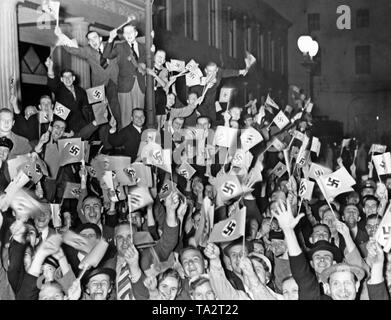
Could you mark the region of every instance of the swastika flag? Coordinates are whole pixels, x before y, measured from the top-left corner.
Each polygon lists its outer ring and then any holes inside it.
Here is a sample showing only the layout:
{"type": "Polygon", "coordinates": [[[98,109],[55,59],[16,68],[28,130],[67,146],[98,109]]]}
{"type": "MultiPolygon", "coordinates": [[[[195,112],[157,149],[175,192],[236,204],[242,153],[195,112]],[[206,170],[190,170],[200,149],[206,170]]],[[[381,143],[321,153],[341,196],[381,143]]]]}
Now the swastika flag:
{"type": "Polygon", "coordinates": [[[326,174],[330,174],[332,171],[331,169],[315,163],[311,163],[310,169],[309,172],[309,178],[315,179],[321,176],[326,174]]]}
{"type": "Polygon", "coordinates": [[[262,136],[255,128],[251,127],[241,132],[240,138],[241,144],[241,148],[246,151],[250,150],[252,148],[256,145],[263,141],[263,137],[262,136]]]}
{"type": "Polygon", "coordinates": [[[216,178],[216,183],[217,195],[222,202],[224,202],[230,200],[252,190],[249,188],[243,188],[237,176],[233,175],[226,174],[216,178]]]}
{"type": "Polygon", "coordinates": [[[60,153],[60,162],[59,167],[69,164],[81,162],[84,158],[84,145],[81,140],[81,138],[73,138],[71,139],[63,139],[58,142],[60,153]]]}
{"type": "Polygon", "coordinates": [[[54,111],[53,113],[59,117],[64,120],[66,120],[70,112],[70,109],[69,109],[60,103],[58,102],[57,101],[55,105],[54,111]]]}
{"type": "Polygon", "coordinates": [[[66,185],[65,190],[63,195],[63,199],[79,199],[81,192],[81,185],[77,183],[75,183],[67,182],[66,185]]]}
{"type": "Polygon", "coordinates": [[[390,237],[391,233],[391,205],[389,205],[379,226],[375,235],[375,238],[381,246],[383,246],[384,251],[388,252],[390,249],[391,241],[390,237]]]}
{"type": "Polygon", "coordinates": [[[373,156],[372,159],[376,169],[378,175],[382,175],[389,174],[391,173],[391,153],[389,152],[373,156]]]}
{"type": "Polygon", "coordinates": [[[215,224],[209,238],[209,242],[219,243],[220,242],[229,242],[235,240],[239,238],[245,234],[246,209],[244,206],[241,210],[237,210],[237,212],[233,214],[228,218],[215,224]]]}
{"type": "Polygon", "coordinates": [[[105,90],[104,85],[102,85],[100,86],[94,87],[86,90],[87,95],[89,104],[92,104],[105,101],[105,90]]]}
{"type": "Polygon", "coordinates": [[[344,166],[336,171],[330,174],[323,175],[317,178],[316,180],[320,188],[326,199],[330,201],[340,194],[347,192],[354,191],[352,187],[356,182],[351,176],[348,172],[344,166]]]}
{"type": "Polygon", "coordinates": [[[371,149],[370,147],[369,153],[384,153],[386,151],[387,147],[386,145],[372,144],[371,149]]]}
{"type": "Polygon", "coordinates": [[[288,118],[287,117],[284,113],[283,111],[280,111],[273,120],[273,121],[281,131],[286,125],[288,125],[290,123],[288,118]]]}
{"type": "Polygon", "coordinates": [[[312,195],[315,183],[309,180],[305,179],[301,179],[298,193],[299,197],[305,200],[310,200],[312,199],[312,195]]]}

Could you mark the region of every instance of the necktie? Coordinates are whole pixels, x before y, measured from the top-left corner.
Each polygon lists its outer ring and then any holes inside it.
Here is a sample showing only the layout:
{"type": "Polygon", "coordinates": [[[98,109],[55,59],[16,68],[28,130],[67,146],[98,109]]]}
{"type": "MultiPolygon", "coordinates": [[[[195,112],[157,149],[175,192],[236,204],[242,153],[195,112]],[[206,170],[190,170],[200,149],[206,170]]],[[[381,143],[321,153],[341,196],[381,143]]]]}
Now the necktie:
{"type": "Polygon", "coordinates": [[[137,62],[138,60],[138,56],[136,51],[135,50],[134,43],[132,43],[131,46],[133,54],[136,60],[137,62]]]}
{"type": "Polygon", "coordinates": [[[125,262],[120,271],[120,273],[117,284],[117,300],[133,300],[131,288],[131,283],[129,275],[130,275],[129,270],[126,263],[125,262]]]}
{"type": "Polygon", "coordinates": [[[103,57],[103,53],[101,49],[99,49],[100,57],[100,64],[105,70],[108,66],[108,62],[107,59],[103,57]]]}

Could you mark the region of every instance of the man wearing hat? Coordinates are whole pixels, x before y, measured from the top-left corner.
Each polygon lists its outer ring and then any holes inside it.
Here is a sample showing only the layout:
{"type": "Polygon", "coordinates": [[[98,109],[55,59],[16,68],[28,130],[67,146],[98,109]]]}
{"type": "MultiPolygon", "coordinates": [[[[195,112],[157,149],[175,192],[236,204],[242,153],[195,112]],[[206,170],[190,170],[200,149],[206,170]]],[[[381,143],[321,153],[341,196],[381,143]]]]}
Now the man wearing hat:
{"type": "Polygon", "coordinates": [[[363,198],[368,195],[372,195],[373,196],[375,195],[376,183],[372,180],[367,180],[363,182],[361,186],[361,197],[363,198]]]}
{"type": "Polygon", "coordinates": [[[9,174],[7,162],[9,154],[13,147],[13,142],[9,139],[6,137],[1,137],[0,140],[0,193],[2,193],[5,189],[11,180],[9,174]]]}
{"type": "Polygon", "coordinates": [[[82,300],[112,300],[111,295],[113,288],[116,276],[115,270],[108,268],[103,268],[99,267],[90,270],[86,273],[82,279],[82,285],[85,293],[82,300]]]}
{"type": "MultiPolygon", "coordinates": [[[[338,263],[324,270],[320,276],[321,279],[324,284],[325,293],[329,296],[328,299],[339,300],[355,300],[360,287],[360,283],[365,276],[364,269],[344,263],[338,263]]],[[[368,260],[371,265],[371,271],[369,280],[367,281],[368,291],[369,300],[389,300],[389,295],[385,283],[383,275],[384,258],[384,254],[378,243],[374,240],[368,244],[368,260]]]]}

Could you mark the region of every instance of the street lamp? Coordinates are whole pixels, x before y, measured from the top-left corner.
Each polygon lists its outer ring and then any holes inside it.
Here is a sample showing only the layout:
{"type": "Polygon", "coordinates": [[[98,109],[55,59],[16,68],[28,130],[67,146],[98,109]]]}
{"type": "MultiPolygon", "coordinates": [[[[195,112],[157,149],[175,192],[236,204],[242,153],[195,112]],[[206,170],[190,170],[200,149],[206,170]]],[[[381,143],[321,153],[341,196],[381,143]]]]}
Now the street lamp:
{"type": "Polygon", "coordinates": [[[313,59],[314,56],[316,56],[319,50],[319,46],[318,42],[314,40],[309,36],[304,35],[298,38],[297,44],[300,51],[302,52],[304,60],[301,64],[305,67],[308,74],[308,92],[310,97],[313,98],[313,70],[316,63],[313,59]]]}

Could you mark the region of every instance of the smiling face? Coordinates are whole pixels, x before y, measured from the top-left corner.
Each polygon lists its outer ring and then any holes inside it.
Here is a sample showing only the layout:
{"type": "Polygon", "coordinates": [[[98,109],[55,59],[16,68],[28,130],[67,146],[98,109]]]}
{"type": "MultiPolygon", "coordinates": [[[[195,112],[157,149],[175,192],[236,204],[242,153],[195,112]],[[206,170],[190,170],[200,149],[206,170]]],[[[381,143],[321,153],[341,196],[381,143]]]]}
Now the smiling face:
{"type": "Polygon", "coordinates": [[[329,241],[330,239],[330,232],[327,226],[323,225],[318,225],[313,228],[313,231],[310,240],[312,244],[313,244],[321,240],[329,241]]]}
{"type": "Polygon", "coordinates": [[[333,300],[355,300],[357,291],[359,283],[355,281],[354,276],[351,272],[347,271],[341,271],[333,273],[330,277],[329,281],[330,295],[333,300]]]}
{"type": "Polygon", "coordinates": [[[378,205],[377,201],[373,199],[370,199],[365,202],[365,204],[363,210],[366,216],[367,217],[372,214],[376,214],[377,213],[378,205]]]}
{"type": "Polygon", "coordinates": [[[86,219],[89,223],[99,224],[101,219],[102,207],[100,200],[94,197],[84,199],[83,204],[82,211],[86,219]]]}
{"type": "Polygon", "coordinates": [[[92,301],[93,300],[106,300],[108,295],[109,294],[111,290],[110,277],[106,274],[97,274],[90,279],[87,285],[87,287],[86,291],[89,295],[92,301]]]}
{"type": "Polygon", "coordinates": [[[175,278],[170,276],[168,276],[160,282],[158,286],[158,289],[164,300],[175,300],[179,290],[179,283],[178,279],[175,278]]]}
{"type": "Polygon", "coordinates": [[[365,227],[366,230],[368,235],[370,238],[375,236],[377,230],[379,226],[381,219],[381,217],[377,217],[377,216],[373,218],[367,220],[365,227]]]}
{"type": "Polygon", "coordinates": [[[65,122],[58,120],[53,123],[53,127],[51,136],[53,141],[57,141],[63,137],[66,127],[66,126],[65,122]]]}
{"type": "Polygon", "coordinates": [[[359,211],[358,211],[357,207],[353,206],[349,206],[345,208],[343,214],[343,218],[346,223],[350,229],[351,229],[357,226],[358,221],[360,221],[359,211]]]}
{"type": "Polygon", "coordinates": [[[336,218],[333,213],[329,210],[327,210],[323,215],[321,221],[321,223],[327,225],[332,234],[335,234],[336,230],[335,224],[336,218]]]}
{"type": "Polygon", "coordinates": [[[333,264],[333,255],[330,251],[324,250],[317,250],[313,255],[311,261],[311,265],[314,269],[317,274],[321,274],[322,272],[333,264]]]}
{"type": "Polygon", "coordinates": [[[158,51],[157,51],[154,57],[155,66],[159,67],[160,68],[166,61],[166,53],[164,51],[160,50],[158,51]]]}
{"type": "Polygon", "coordinates": [[[145,116],[143,111],[141,110],[136,110],[134,111],[133,112],[133,117],[132,115],[133,121],[133,122],[136,126],[141,127],[144,125],[145,121],[145,116]]]}
{"type": "Polygon", "coordinates": [[[14,124],[14,119],[13,114],[12,112],[4,111],[5,112],[0,112],[0,133],[6,135],[11,132],[11,130],[14,124]]]}
{"type": "MultiPolygon", "coordinates": [[[[115,244],[117,249],[118,255],[122,257],[124,256],[126,251],[132,243],[132,233],[130,229],[130,225],[128,224],[118,226],[115,230],[115,244]]],[[[136,231],[133,225],[133,232],[135,233],[136,231]]]]}
{"type": "Polygon", "coordinates": [[[138,34],[138,33],[135,26],[129,25],[127,26],[125,26],[123,30],[123,35],[125,39],[128,43],[130,43],[134,42],[138,34]]]}
{"type": "Polygon", "coordinates": [[[181,256],[181,261],[186,277],[191,278],[202,275],[205,271],[205,263],[201,253],[196,250],[190,249],[185,251],[184,251],[181,256]]]}
{"type": "Polygon", "coordinates": [[[47,227],[50,221],[51,215],[50,208],[48,211],[45,207],[45,210],[40,211],[36,217],[35,216],[34,222],[37,229],[43,229],[47,227]]]}
{"type": "Polygon", "coordinates": [[[68,88],[72,87],[76,78],[75,77],[71,72],[64,72],[62,76],[61,77],[61,82],[68,88]]]}
{"type": "Polygon", "coordinates": [[[94,50],[99,50],[100,47],[102,43],[102,39],[97,32],[92,32],[87,35],[88,43],[94,50]]]}

